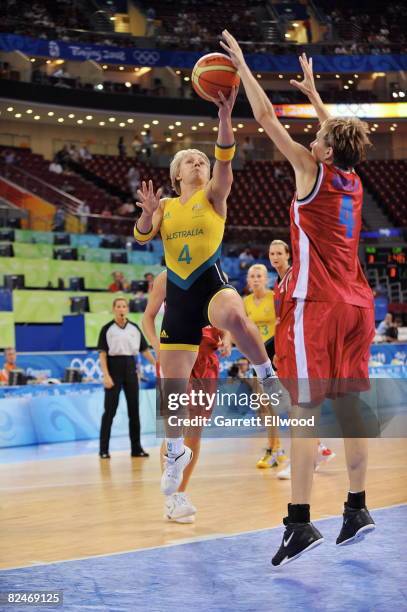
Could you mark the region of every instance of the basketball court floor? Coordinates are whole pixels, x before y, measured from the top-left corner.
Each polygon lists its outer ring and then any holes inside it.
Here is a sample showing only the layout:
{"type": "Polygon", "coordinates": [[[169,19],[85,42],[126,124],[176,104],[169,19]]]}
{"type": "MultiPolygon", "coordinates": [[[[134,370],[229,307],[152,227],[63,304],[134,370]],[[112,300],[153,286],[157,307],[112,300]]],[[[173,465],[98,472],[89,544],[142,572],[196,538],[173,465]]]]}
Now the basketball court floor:
{"type": "MultiPolygon", "coordinates": [[[[341,525],[341,513],[348,486],[341,440],[328,441],[338,456],[316,473],[313,500],[313,517],[325,539],[325,543],[298,561],[274,571],[269,561],[282,540],[281,518],[285,513],[290,487],[290,482],[277,480],[275,469],[257,470],[255,465],[261,451],[261,439],[229,439],[204,441],[200,461],[190,484],[189,495],[199,510],[194,524],[174,524],[163,520],[163,498],[159,490],[159,458],[157,441],[147,438],[142,442],[151,452],[150,459],[130,459],[127,439],[113,438],[111,461],[99,461],[96,441],[0,450],[1,525],[0,574],[0,592],[23,590],[63,591],[63,610],[127,610],[159,612],[180,610],[211,611],[303,610],[377,612],[393,609],[407,609],[406,563],[407,535],[407,446],[404,439],[371,439],[367,499],[377,526],[376,531],[357,545],[336,549],[335,540],[341,525]]],[[[42,609],[57,609],[46,605],[42,609]]]]}

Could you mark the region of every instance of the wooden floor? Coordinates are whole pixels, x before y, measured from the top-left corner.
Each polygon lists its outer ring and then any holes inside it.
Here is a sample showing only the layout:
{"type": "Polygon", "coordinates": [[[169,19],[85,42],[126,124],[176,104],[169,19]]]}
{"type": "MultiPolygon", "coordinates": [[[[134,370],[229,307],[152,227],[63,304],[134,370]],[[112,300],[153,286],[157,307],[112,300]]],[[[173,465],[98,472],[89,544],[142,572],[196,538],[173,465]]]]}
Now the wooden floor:
{"type": "MultiPolygon", "coordinates": [[[[289,481],[278,481],[275,470],[257,470],[255,464],[261,449],[261,440],[230,440],[205,441],[200,460],[190,486],[189,495],[199,511],[194,525],[173,524],[163,521],[163,498],[159,491],[159,467],[158,448],[152,450],[150,459],[131,459],[127,452],[113,453],[111,461],[100,461],[97,456],[83,455],[68,458],[0,465],[0,514],[1,528],[0,568],[6,568],[125,551],[172,543],[182,540],[265,528],[279,525],[286,509],[290,488],[289,481]]],[[[407,445],[405,440],[382,439],[370,441],[370,462],[368,480],[368,506],[374,508],[407,502],[407,445]]],[[[338,456],[316,474],[312,510],[314,519],[341,513],[347,487],[347,481],[341,441],[333,440],[329,443],[338,456]]]]}

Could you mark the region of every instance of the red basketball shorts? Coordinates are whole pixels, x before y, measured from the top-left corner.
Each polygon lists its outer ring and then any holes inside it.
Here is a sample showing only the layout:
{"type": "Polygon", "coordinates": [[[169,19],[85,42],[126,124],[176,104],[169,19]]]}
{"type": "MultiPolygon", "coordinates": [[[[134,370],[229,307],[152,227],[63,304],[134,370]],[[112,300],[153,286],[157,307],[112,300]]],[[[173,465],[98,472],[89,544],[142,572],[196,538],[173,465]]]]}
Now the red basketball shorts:
{"type": "Polygon", "coordinates": [[[374,335],[374,310],[337,302],[316,302],[300,300],[295,300],[284,304],[279,323],[276,328],[276,349],[278,376],[290,393],[292,404],[308,404],[317,405],[326,397],[334,399],[345,394],[369,389],[368,366],[371,345],[374,335]]]}

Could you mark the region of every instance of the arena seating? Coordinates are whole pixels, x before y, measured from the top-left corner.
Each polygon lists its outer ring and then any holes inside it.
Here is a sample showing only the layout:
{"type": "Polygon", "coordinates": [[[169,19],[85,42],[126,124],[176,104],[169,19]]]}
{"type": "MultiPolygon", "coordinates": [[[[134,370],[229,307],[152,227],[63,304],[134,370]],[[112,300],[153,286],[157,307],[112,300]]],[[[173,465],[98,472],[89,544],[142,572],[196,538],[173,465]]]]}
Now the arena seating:
{"type": "Polygon", "coordinates": [[[373,196],[379,205],[390,218],[396,226],[405,226],[407,215],[407,203],[405,197],[407,189],[407,160],[372,160],[359,165],[358,170],[365,186],[373,196]]]}

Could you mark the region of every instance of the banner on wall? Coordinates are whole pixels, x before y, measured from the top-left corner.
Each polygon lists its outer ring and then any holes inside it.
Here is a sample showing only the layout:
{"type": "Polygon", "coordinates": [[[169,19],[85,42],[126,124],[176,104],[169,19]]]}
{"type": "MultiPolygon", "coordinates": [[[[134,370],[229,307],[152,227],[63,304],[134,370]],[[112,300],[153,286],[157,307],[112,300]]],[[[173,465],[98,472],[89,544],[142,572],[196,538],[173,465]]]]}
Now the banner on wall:
{"type": "MultiPolygon", "coordinates": [[[[67,42],[59,40],[37,39],[26,36],[10,34],[0,34],[0,50],[8,52],[19,51],[31,56],[38,56],[75,61],[81,61],[92,60],[98,63],[103,63],[138,66],[192,68],[203,52],[194,52],[170,50],[124,48],[78,42],[67,42]]],[[[400,54],[384,54],[380,55],[313,55],[314,69],[318,72],[343,72],[347,73],[362,72],[383,72],[407,70],[407,56],[400,54]]],[[[250,69],[261,72],[296,72],[300,68],[296,54],[280,55],[265,54],[248,54],[247,59],[250,69]]]]}
{"type": "MultiPolygon", "coordinates": [[[[18,365],[27,372],[30,376],[62,379],[66,368],[77,368],[81,370],[86,378],[99,382],[102,382],[102,372],[100,366],[99,355],[97,351],[88,351],[75,353],[52,353],[42,354],[20,353],[18,357],[18,365]]],[[[377,374],[383,366],[397,368],[401,366],[407,366],[407,344],[395,344],[393,345],[372,345],[370,365],[372,373],[377,374]]],[[[139,358],[141,375],[146,387],[152,387],[155,383],[155,369],[141,354],[139,358]]],[[[241,353],[234,347],[230,357],[220,359],[220,378],[224,378],[235,361],[241,357],[241,353]]],[[[3,366],[3,354],[0,358],[0,370],[3,366]]],[[[406,370],[396,370],[399,373],[406,370]]]]}

